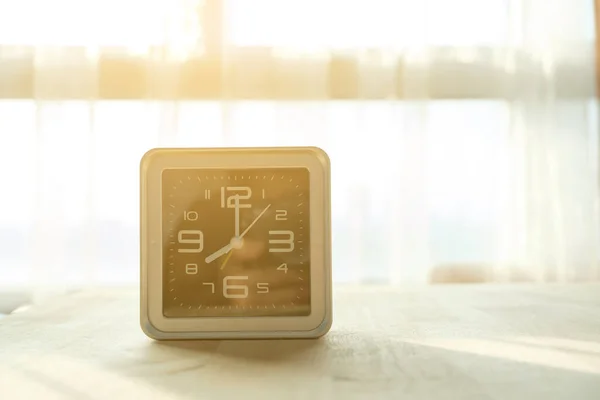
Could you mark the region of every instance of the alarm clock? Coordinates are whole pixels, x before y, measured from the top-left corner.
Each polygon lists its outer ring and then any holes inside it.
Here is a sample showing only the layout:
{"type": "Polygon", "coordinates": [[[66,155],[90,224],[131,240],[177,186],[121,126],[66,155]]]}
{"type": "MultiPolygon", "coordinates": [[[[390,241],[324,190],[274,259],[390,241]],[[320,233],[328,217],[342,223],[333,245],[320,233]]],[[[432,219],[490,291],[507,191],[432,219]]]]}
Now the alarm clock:
{"type": "Polygon", "coordinates": [[[140,162],[140,237],[141,241],[140,312],[141,327],[146,335],[157,340],[192,339],[311,338],[322,336],[331,328],[332,319],[331,234],[330,199],[330,160],[323,150],[313,147],[268,148],[156,148],[147,152],[140,162]]]}

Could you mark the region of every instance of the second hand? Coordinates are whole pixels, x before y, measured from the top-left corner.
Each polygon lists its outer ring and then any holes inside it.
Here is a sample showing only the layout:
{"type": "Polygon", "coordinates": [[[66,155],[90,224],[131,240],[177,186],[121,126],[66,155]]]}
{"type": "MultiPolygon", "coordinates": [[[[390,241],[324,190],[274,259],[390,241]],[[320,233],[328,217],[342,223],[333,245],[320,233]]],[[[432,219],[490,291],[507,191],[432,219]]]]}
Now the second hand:
{"type": "Polygon", "coordinates": [[[234,250],[233,249],[229,251],[229,253],[223,261],[220,267],[221,271],[223,269],[225,265],[228,261],[232,254],[234,250]]]}

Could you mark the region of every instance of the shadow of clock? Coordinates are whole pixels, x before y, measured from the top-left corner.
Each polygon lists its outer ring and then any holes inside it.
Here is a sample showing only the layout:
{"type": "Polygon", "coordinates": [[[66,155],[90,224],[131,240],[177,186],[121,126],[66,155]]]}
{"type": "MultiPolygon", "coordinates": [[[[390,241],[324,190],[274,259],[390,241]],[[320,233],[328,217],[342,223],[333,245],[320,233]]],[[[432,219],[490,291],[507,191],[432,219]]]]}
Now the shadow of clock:
{"type": "Polygon", "coordinates": [[[281,363],[296,362],[301,359],[312,359],[311,354],[317,354],[328,346],[324,337],[317,339],[278,339],[264,340],[260,339],[252,340],[197,340],[153,342],[148,352],[168,353],[172,356],[176,355],[185,358],[191,357],[199,361],[204,356],[216,355],[220,358],[227,358],[259,363],[281,363]]]}

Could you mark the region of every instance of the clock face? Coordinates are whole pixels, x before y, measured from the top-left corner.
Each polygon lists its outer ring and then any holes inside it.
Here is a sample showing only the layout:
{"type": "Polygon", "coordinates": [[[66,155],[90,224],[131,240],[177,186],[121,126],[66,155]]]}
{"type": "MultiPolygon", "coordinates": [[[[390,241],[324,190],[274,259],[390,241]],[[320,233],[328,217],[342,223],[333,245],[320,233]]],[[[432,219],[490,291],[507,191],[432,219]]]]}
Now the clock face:
{"type": "Polygon", "coordinates": [[[309,211],[309,171],[304,168],[263,168],[256,169],[165,169],[162,174],[163,304],[163,315],[168,318],[197,317],[301,316],[310,314],[310,244],[309,211]]]}

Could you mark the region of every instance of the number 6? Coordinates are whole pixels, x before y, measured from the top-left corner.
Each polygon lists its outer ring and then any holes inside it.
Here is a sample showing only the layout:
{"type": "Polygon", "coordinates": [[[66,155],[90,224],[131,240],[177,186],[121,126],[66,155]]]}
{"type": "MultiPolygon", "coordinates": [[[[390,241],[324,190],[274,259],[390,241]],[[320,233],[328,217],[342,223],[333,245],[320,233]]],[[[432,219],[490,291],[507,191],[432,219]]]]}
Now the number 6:
{"type": "Polygon", "coordinates": [[[226,298],[248,298],[248,287],[245,285],[228,284],[230,280],[248,280],[248,276],[226,276],[223,280],[223,296],[226,298]],[[232,294],[230,293],[230,290],[240,290],[244,293],[232,294]]]}

